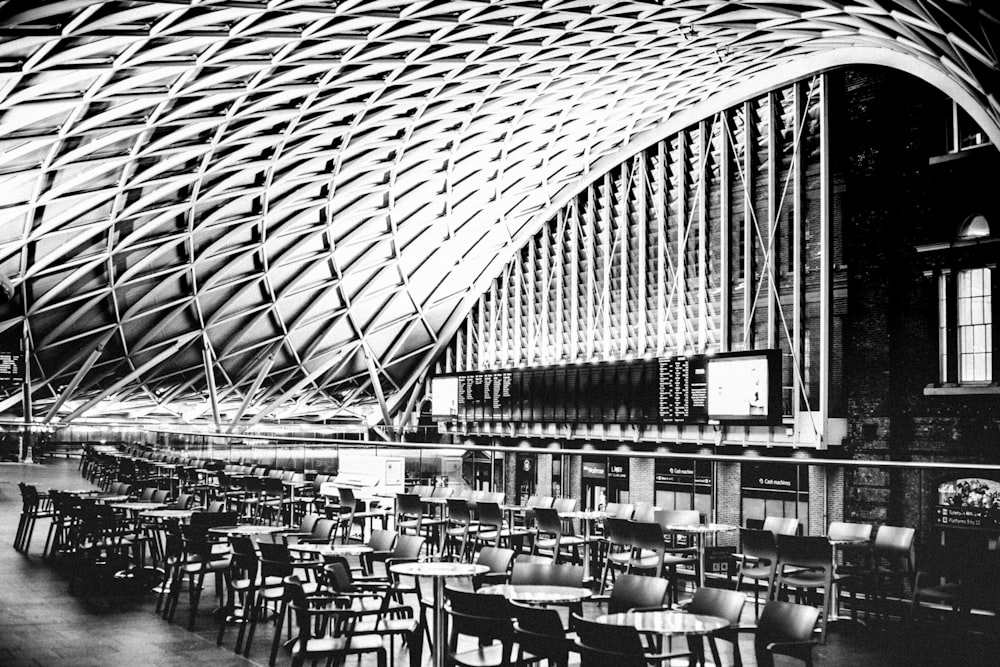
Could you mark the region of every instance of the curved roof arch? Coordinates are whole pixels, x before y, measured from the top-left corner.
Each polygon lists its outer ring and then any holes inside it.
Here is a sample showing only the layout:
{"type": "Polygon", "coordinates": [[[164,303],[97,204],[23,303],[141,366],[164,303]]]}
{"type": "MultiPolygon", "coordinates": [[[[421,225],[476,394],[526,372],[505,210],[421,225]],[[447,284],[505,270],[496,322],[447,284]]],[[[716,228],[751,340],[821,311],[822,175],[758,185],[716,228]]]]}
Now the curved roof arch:
{"type": "MultiPolygon", "coordinates": [[[[396,409],[496,270],[563,200],[611,165],[706,109],[839,62],[879,62],[916,71],[963,104],[998,144],[998,12],[985,4],[892,2],[532,1],[389,2],[378,0],[96,2],[67,0],[58,3],[0,2],[0,268],[16,295],[0,312],[0,333],[28,332],[35,417],[52,421],[94,415],[161,416],[229,422],[273,418],[327,419],[368,415],[373,422],[396,409]]],[[[0,397],[0,410],[11,410],[21,399],[16,391],[0,397]]]]}

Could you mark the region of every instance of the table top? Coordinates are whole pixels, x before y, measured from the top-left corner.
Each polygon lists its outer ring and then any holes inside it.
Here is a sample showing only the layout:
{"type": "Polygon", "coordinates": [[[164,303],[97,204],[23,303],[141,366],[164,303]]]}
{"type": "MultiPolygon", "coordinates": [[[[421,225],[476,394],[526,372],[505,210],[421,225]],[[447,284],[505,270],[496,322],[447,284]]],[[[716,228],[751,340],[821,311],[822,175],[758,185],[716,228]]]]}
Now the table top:
{"type": "Polygon", "coordinates": [[[97,502],[106,504],[113,503],[124,503],[130,501],[131,496],[124,494],[101,494],[91,496],[91,498],[97,502]]]}
{"type": "Polygon", "coordinates": [[[288,550],[293,551],[323,555],[359,555],[373,552],[373,548],[369,546],[361,544],[338,544],[334,545],[328,544],[294,543],[288,545],[288,550]]]}
{"type": "Polygon", "coordinates": [[[112,508],[128,510],[146,510],[165,508],[169,503],[163,503],[144,501],[132,501],[130,502],[117,502],[109,503],[112,508]]]}
{"type": "Polygon", "coordinates": [[[591,589],[584,587],[572,587],[548,585],[522,585],[500,584],[482,587],[478,592],[482,594],[495,595],[502,595],[508,599],[519,602],[542,604],[569,603],[576,602],[589,598],[594,594],[591,589]]]}
{"type": "Polygon", "coordinates": [[[245,524],[236,526],[222,526],[209,528],[208,532],[216,534],[227,535],[253,535],[266,534],[287,531],[288,527],[278,526],[267,526],[259,525],[245,524]]]}
{"type": "Polygon", "coordinates": [[[674,610],[650,610],[646,611],[633,611],[620,613],[599,615],[595,620],[599,623],[622,626],[633,627],[642,632],[651,632],[666,635],[704,635],[729,626],[728,621],[719,617],[691,614],[686,612],[674,610]]]}
{"type": "Polygon", "coordinates": [[[185,519],[189,518],[194,514],[194,510],[186,509],[152,509],[150,510],[140,511],[140,516],[149,518],[160,519],[185,519]]]}
{"type": "Polygon", "coordinates": [[[408,562],[391,565],[390,570],[394,573],[409,576],[432,577],[447,577],[470,576],[487,572],[489,569],[486,565],[451,562],[408,562]]]}
{"type": "Polygon", "coordinates": [[[608,512],[597,510],[575,510],[573,511],[562,511],[558,512],[559,517],[571,519],[594,520],[598,520],[606,518],[609,516],[608,512]]]}
{"type": "Polygon", "coordinates": [[[857,546],[868,545],[872,540],[861,537],[853,536],[831,537],[827,536],[829,543],[834,546],[857,546]]]}
{"type": "Polygon", "coordinates": [[[693,533],[713,533],[739,530],[738,526],[727,524],[709,523],[711,524],[665,525],[662,529],[680,532],[693,533]]]}
{"type": "Polygon", "coordinates": [[[429,496],[427,497],[421,497],[420,500],[422,503],[435,504],[447,504],[449,498],[445,497],[435,496],[429,496]]]}

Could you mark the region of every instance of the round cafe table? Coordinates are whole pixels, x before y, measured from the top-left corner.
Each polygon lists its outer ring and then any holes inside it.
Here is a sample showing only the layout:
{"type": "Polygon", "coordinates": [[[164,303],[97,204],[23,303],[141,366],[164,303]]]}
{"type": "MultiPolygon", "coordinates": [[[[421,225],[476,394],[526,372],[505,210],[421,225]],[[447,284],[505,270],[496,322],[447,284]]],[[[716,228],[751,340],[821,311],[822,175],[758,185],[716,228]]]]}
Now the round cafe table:
{"type": "Polygon", "coordinates": [[[575,603],[592,597],[594,591],[585,587],[574,587],[547,585],[521,585],[500,584],[482,587],[478,590],[479,594],[496,595],[501,595],[512,601],[543,605],[548,604],[562,604],[575,603]]]}
{"type": "Polygon", "coordinates": [[[663,526],[663,531],[670,531],[681,532],[694,535],[697,539],[697,550],[699,562],[699,579],[698,583],[699,587],[704,586],[706,573],[705,562],[705,536],[717,534],[721,532],[726,532],[738,530],[738,526],[728,524],[711,523],[707,524],[675,525],[669,525],[663,526]]]}
{"type": "Polygon", "coordinates": [[[444,591],[446,578],[469,577],[487,572],[489,568],[485,565],[450,562],[408,562],[395,564],[390,567],[390,571],[396,574],[415,577],[432,578],[434,582],[433,595],[434,640],[432,648],[432,664],[436,667],[444,667],[447,650],[447,639],[445,631],[444,606],[444,591]]]}
{"type": "Polygon", "coordinates": [[[168,504],[164,503],[141,501],[131,501],[129,502],[114,502],[108,504],[114,509],[120,509],[132,512],[139,512],[145,510],[151,510],[165,508],[168,504]]]}
{"type": "Polygon", "coordinates": [[[229,536],[235,535],[246,536],[261,535],[287,531],[287,527],[279,526],[271,526],[247,524],[232,526],[222,526],[209,528],[208,532],[213,534],[229,536]]]}
{"type": "Polygon", "coordinates": [[[585,580],[592,580],[591,565],[591,553],[590,546],[592,542],[592,527],[594,522],[606,519],[609,515],[606,511],[600,510],[574,510],[559,512],[558,514],[560,518],[574,520],[572,519],[580,520],[583,528],[583,559],[585,566],[585,580]]]}
{"type": "Polygon", "coordinates": [[[729,622],[722,618],[712,616],[691,614],[683,611],[663,609],[658,610],[634,611],[600,615],[594,621],[604,624],[631,627],[641,632],[657,633],[665,636],[670,635],[705,635],[729,626],[729,622]]]}
{"type": "Polygon", "coordinates": [[[147,509],[139,512],[140,516],[152,519],[166,520],[170,519],[185,520],[189,519],[194,514],[194,510],[186,509],[147,509]]]}
{"type": "Polygon", "coordinates": [[[302,543],[293,543],[288,545],[288,549],[291,551],[314,554],[322,556],[333,555],[339,556],[360,555],[373,552],[373,548],[367,545],[361,544],[324,544],[302,543]]]}

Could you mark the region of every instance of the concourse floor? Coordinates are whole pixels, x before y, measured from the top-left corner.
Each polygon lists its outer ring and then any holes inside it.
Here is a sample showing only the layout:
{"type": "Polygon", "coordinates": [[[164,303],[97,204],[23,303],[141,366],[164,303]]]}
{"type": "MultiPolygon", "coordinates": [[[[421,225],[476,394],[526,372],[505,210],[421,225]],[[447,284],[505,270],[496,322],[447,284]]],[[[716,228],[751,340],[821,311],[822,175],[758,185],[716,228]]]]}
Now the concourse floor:
{"type": "MultiPolygon", "coordinates": [[[[98,596],[85,599],[69,594],[67,573],[40,558],[49,522],[38,520],[29,554],[18,553],[12,546],[21,506],[18,481],[33,483],[41,490],[89,488],[79,475],[76,460],[56,460],[43,464],[0,464],[0,666],[43,665],[97,666],[110,665],[214,665],[266,665],[273,629],[271,623],[261,623],[249,661],[232,653],[236,630],[229,629],[222,647],[215,646],[216,625],[210,613],[214,607],[213,586],[207,579],[195,633],[186,630],[186,595],[182,595],[177,612],[178,623],[168,623],[155,614],[155,595],[151,593],[130,602],[109,604],[98,596]]],[[[1000,665],[997,638],[924,623],[910,631],[897,621],[888,630],[870,631],[847,623],[830,629],[828,643],[814,650],[815,664],[858,667],[870,665],[1000,665]]],[[[751,635],[740,640],[744,665],[755,665],[751,635]]],[[[727,645],[720,643],[724,665],[732,665],[732,654],[727,645]]],[[[748,599],[743,622],[753,623],[753,599],[748,599]]],[[[408,665],[407,652],[396,648],[396,665],[408,665]]],[[[276,665],[290,665],[290,655],[282,652],[276,665]]],[[[367,657],[359,663],[365,667],[376,665],[374,657],[367,657]]],[[[776,665],[802,664],[779,657],[776,665]]],[[[676,642],[674,649],[681,650],[683,642],[676,642]]],[[[347,664],[358,664],[352,657],[347,664]]]]}

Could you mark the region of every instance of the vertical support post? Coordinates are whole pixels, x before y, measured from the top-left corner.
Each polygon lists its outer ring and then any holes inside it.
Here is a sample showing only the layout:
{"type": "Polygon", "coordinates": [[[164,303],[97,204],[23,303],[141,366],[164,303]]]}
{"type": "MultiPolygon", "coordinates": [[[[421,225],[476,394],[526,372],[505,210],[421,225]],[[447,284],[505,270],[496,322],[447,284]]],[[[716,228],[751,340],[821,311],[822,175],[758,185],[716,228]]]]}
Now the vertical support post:
{"type": "Polygon", "coordinates": [[[777,92],[772,91],[767,94],[767,209],[767,223],[765,231],[765,265],[762,269],[767,273],[766,280],[766,322],[767,348],[772,349],[776,346],[776,312],[778,279],[777,240],[778,236],[777,229],[779,224],[778,213],[778,175],[780,156],[777,144],[779,133],[777,92]]]}
{"type": "Polygon", "coordinates": [[[677,317],[676,322],[676,354],[684,354],[688,344],[686,312],[686,281],[685,242],[688,227],[687,218],[687,181],[686,177],[687,167],[687,141],[688,137],[686,131],[682,131],[677,135],[678,147],[677,153],[678,159],[675,165],[675,182],[678,189],[676,200],[676,243],[674,293],[677,317]]]}
{"type": "Polygon", "coordinates": [[[819,449],[827,449],[826,440],[830,407],[830,394],[831,346],[830,342],[831,314],[831,271],[830,262],[832,250],[831,233],[830,199],[832,174],[830,164],[830,138],[829,79],[827,73],[820,75],[820,217],[820,327],[819,380],[819,404],[821,431],[819,449]]]}
{"type": "Polygon", "coordinates": [[[31,350],[30,330],[27,316],[24,316],[23,323],[21,346],[23,358],[23,374],[22,395],[24,428],[21,440],[21,450],[19,454],[19,460],[24,463],[33,463],[32,438],[33,407],[32,403],[30,362],[31,350]]]}
{"type": "Polygon", "coordinates": [[[754,232],[755,225],[753,192],[755,180],[752,173],[753,163],[753,124],[752,102],[747,100],[743,105],[744,115],[744,163],[743,167],[744,213],[743,255],[744,273],[744,298],[743,311],[744,315],[743,350],[754,349],[753,305],[754,283],[753,275],[754,267],[754,232]]]}
{"type": "Polygon", "coordinates": [[[706,136],[712,126],[704,120],[699,123],[699,180],[697,194],[698,218],[698,316],[697,353],[704,353],[707,344],[708,322],[708,290],[707,283],[708,279],[707,228],[707,191],[708,171],[706,164],[708,159],[711,136],[706,136]]]}
{"type": "Polygon", "coordinates": [[[668,263],[666,252],[666,213],[665,206],[666,168],[665,163],[668,156],[664,139],[657,143],[657,165],[653,176],[656,196],[655,203],[655,217],[654,221],[657,231],[657,255],[656,272],[657,306],[656,349],[658,356],[664,353],[666,337],[666,324],[668,313],[666,278],[668,263]]]}
{"type": "Polygon", "coordinates": [[[641,357],[646,351],[646,337],[648,322],[648,311],[646,304],[648,265],[647,250],[648,246],[647,227],[647,182],[648,178],[646,157],[644,152],[636,156],[635,181],[637,207],[636,216],[636,237],[638,241],[637,276],[637,311],[636,315],[637,331],[636,351],[641,357]]]}
{"type": "Polygon", "coordinates": [[[805,129],[803,123],[806,97],[803,82],[796,82],[793,88],[793,122],[795,130],[792,141],[797,141],[799,145],[793,147],[792,155],[793,183],[792,235],[793,241],[792,262],[793,315],[791,352],[795,361],[796,368],[792,375],[793,386],[791,411],[796,425],[803,391],[802,380],[804,365],[802,355],[802,234],[803,162],[802,157],[805,140],[805,129]]]}
{"type": "Polygon", "coordinates": [[[720,302],[720,351],[727,351],[731,350],[731,317],[732,295],[731,256],[731,217],[730,202],[731,182],[729,128],[729,116],[727,111],[721,111],[718,118],[720,129],[719,154],[720,178],[720,282],[721,287],[720,302]]]}

